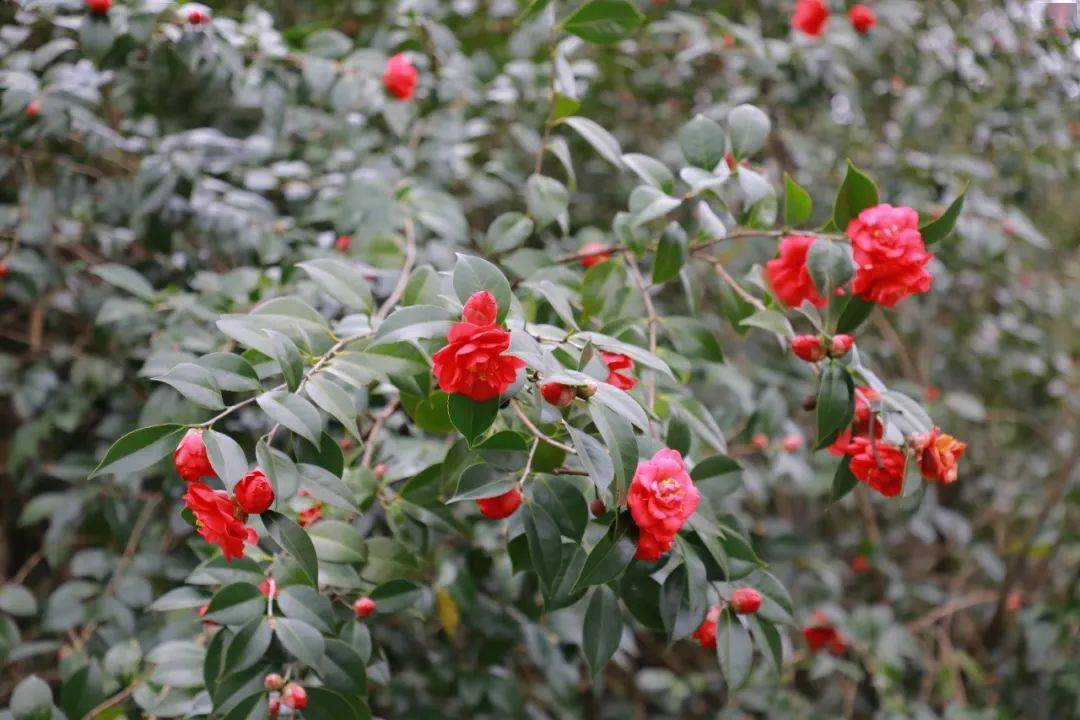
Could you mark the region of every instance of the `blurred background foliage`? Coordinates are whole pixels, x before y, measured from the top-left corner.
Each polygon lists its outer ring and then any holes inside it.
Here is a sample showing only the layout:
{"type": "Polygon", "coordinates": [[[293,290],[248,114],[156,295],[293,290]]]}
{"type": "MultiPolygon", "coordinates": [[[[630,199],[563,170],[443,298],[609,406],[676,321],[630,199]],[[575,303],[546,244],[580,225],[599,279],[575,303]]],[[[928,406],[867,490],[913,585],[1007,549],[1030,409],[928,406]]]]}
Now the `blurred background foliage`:
{"type": "MultiPolygon", "coordinates": [[[[132,427],[199,417],[175,391],[148,381],[180,361],[217,348],[216,317],[304,286],[295,262],[332,253],[336,236],[351,235],[350,256],[369,265],[373,282],[390,284],[404,257],[391,209],[403,191],[440,232],[422,251],[427,262],[445,269],[457,250],[493,254],[483,232],[500,213],[521,208],[522,186],[537,164],[553,72],[569,74],[582,114],[612,132],[625,150],[678,161],[675,131],[698,112],[719,120],[744,101],[765,109],[774,126],[759,168],[775,183],[787,171],[827,208],[849,157],[876,178],[884,200],[923,209],[941,207],[971,182],[956,235],[937,248],[934,291],[871,319],[860,338],[882,374],[927,403],[937,423],[969,444],[958,484],[930,488],[920,503],[884,502],[860,492],[828,505],[833,459],[782,445],[813,424],[799,402],[814,389],[809,375],[762,334],[740,337],[726,322],[716,277],[696,275],[690,291],[671,290],[661,298],[668,315],[696,315],[718,333],[725,355],[694,382],[745,469],[730,506],[793,595],[799,620],[825,608],[851,640],[851,656],[809,655],[796,632],[780,677],[761,666],[746,689],[728,698],[711,652],[628,634],[604,675],[590,688],[572,645],[574,624],[525,622],[472,582],[499,553],[500,538],[481,534],[441,558],[462,615],[450,637],[430,613],[388,621],[375,630],[388,662],[370,673],[373,708],[386,717],[691,717],[1058,718],[1080,716],[1078,490],[1077,455],[1080,193],[1080,41],[1075,20],[1053,23],[1038,2],[882,0],[872,4],[880,23],[865,37],[850,29],[839,2],[822,38],[802,37],[789,29],[791,2],[637,2],[648,21],[632,40],[596,48],[570,37],[549,48],[555,3],[521,23],[515,0],[213,2],[213,24],[197,30],[174,20],[176,5],[153,0],[116,3],[107,23],[91,23],[77,0],[25,0],[0,6],[0,255],[9,270],[0,283],[0,575],[1,705],[31,671],[74,694],[106,696],[160,641],[198,631],[144,611],[153,599],[182,581],[197,560],[177,514],[141,510],[175,503],[180,491],[151,478],[85,479],[110,443],[132,427]],[[420,89],[411,104],[387,101],[379,80],[387,55],[405,50],[420,70],[420,89]],[[771,440],[762,452],[749,439],[760,432],[771,440]]],[[[569,231],[545,237],[568,253],[590,239],[613,239],[611,220],[634,186],[571,132],[560,131],[543,167],[572,189],[569,231]]],[[[774,239],[725,245],[720,256],[741,275],[774,254],[774,239]]],[[[523,278],[545,257],[526,248],[499,260],[523,278]]],[[[390,474],[413,473],[405,437],[390,474]]]]}

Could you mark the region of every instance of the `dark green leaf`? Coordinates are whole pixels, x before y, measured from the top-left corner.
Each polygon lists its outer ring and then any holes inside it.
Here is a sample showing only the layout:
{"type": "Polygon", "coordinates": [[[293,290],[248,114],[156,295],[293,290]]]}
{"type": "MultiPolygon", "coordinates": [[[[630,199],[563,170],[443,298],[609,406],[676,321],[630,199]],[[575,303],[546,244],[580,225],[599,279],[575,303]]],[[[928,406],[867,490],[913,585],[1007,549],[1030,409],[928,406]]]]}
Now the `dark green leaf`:
{"type": "Polygon", "coordinates": [[[832,442],[838,433],[846,427],[851,421],[854,409],[854,384],[847,368],[834,360],[824,366],[820,377],[816,413],[818,429],[816,447],[820,448],[832,442]]]}
{"type": "Polygon", "coordinates": [[[580,575],[574,585],[575,590],[606,583],[618,577],[630,563],[635,551],[635,544],[626,531],[627,517],[620,528],[616,522],[590,551],[580,575]]]}
{"type": "Polygon", "coordinates": [[[785,173],[784,223],[791,227],[798,227],[808,220],[812,212],[812,201],[808,193],[792,179],[789,174],[785,173]]]}
{"type": "Polygon", "coordinates": [[[686,233],[678,223],[672,222],[665,229],[662,235],[657,248],[652,277],[653,284],[662,284],[675,278],[685,263],[687,258],[688,239],[686,233]]]}
{"type": "Polygon", "coordinates": [[[864,209],[878,204],[878,189],[872,180],[858,169],[849,159],[847,165],[847,172],[835,199],[833,213],[833,222],[836,228],[841,232],[845,231],[850,221],[864,209]]]}
{"type": "Polygon", "coordinates": [[[966,185],[941,216],[922,226],[920,230],[925,244],[929,245],[944,239],[951,233],[962,210],[965,196],[967,189],[966,185]]]}
{"type": "Polygon", "coordinates": [[[316,628],[299,619],[278,617],[274,619],[274,628],[276,636],[288,652],[309,667],[317,667],[321,664],[325,649],[325,642],[323,637],[316,628]]]}
{"type": "Polygon", "coordinates": [[[471,446],[484,434],[496,419],[499,409],[499,401],[497,397],[487,401],[477,401],[460,394],[450,394],[448,400],[448,410],[451,421],[471,446]]]}
{"type": "Polygon", "coordinates": [[[618,600],[613,591],[604,584],[594,590],[587,608],[582,629],[582,646],[585,657],[589,665],[591,677],[596,678],[618,648],[623,628],[623,619],[618,600]]]}
{"type": "Polygon", "coordinates": [[[618,42],[633,33],[644,22],[644,17],[629,0],[589,0],[565,19],[562,26],[568,32],[594,44],[610,44],[618,42]]]}
{"type": "Polygon", "coordinates": [[[832,484],[830,498],[831,502],[835,502],[846,496],[856,485],[858,481],[852,473],[850,469],[850,456],[845,455],[841,460],[837,467],[832,484]]]}
{"type": "Polygon", "coordinates": [[[836,331],[839,333],[851,333],[855,331],[863,321],[867,319],[876,306],[875,304],[867,301],[857,296],[852,295],[845,304],[837,323],[836,331]]]}
{"type": "Polygon", "coordinates": [[[306,576],[306,582],[313,587],[318,587],[318,561],[314,546],[307,533],[296,522],[281,514],[273,511],[267,511],[260,516],[272,538],[291,556],[295,559],[306,576]]]}
{"type": "Polygon", "coordinates": [[[722,612],[717,625],[716,640],[717,644],[716,651],[722,673],[731,693],[739,688],[748,678],[752,666],[753,654],[753,647],[749,633],[732,613],[725,608],[722,612]]]}
{"type": "Polygon", "coordinates": [[[162,424],[135,430],[123,436],[110,447],[105,456],[91,474],[90,477],[108,473],[119,475],[126,475],[146,468],[154,464],[174,451],[186,427],[178,424],[162,424]]]}
{"type": "Polygon", "coordinates": [[[553,593],[557,576],[560,568],[562,549],[562,543],[558,526],[547,511],[537,503],[529,508],[525,518],[525,527],[531,562],[544,590],[545,596],[550,597],[553,593]]]}

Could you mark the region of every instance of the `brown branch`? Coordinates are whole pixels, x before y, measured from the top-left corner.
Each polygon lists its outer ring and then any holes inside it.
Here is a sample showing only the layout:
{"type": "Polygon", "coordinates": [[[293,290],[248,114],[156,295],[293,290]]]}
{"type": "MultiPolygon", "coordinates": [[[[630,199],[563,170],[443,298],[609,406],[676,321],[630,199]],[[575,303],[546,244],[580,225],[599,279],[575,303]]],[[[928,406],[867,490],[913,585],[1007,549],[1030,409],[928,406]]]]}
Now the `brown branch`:
{"type": "Polygon", "coordinates": [[[366,436],[366,443],[362,459],[361,466],[365,468],[370,467],[371,462],[377,442],[378,436],[386,421],[398,407],[398,400],[394,399],[389,402],[380,410],[366,436]]]}
{"type": "Polygon", "coordinates": [[[569,445],[563,443],[552,438],[541,431],[528,417],[516,400],[511,400],[510,405],[521,420],[535,437],[553,446],[572,454],[576,454],[576,449],[569,445]]]}

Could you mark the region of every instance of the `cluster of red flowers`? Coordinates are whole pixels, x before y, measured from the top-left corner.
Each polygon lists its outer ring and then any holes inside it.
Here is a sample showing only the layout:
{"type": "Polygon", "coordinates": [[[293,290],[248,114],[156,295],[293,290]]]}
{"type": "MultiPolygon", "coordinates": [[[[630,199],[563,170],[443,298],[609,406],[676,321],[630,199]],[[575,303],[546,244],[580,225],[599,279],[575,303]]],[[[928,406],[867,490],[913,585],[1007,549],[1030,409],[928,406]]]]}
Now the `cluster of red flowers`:
{"type": "Polygon", "coordinates": [[[643,560],[656,560],[671,549],[676,535],[684,523],[695,511],[700,501],[700,494],[686,470],[681,453],[672,449],[661,449],[650,460],[639,463],[628,491],[627,500],[631,515],[638,529],[637,548],[634,557],[643,560]]]}
{"type": "Polygon", "coordinates": [[[183,437],[174,452],[174,465],[177,472],[188,485],[183,499],[195,518],[198,532],[203,538],[221,548],[227,560],[243,556],[245,543],[253,544],[259,541],[255,530],[246,526],[247,515],[263,513],[274,502],[274,490],[261,469],[254,469],[238,482],[231,495],[223,490],[213,490],[201,478],[216,476],[209,460],[201,431],[191,428],[183,437]]]}
{"type": "Polygon", "coordinates": [[[292,711],[303,710],[307,705],[308,700],[306,691],[300,684],[292,682],[286,683],[284,678],[279,673],[269,673],[264,678],[264,687],[272,693],[278,693],[271,696],[268,704],[267,713],[269,717],[273,718],[278,716],[283,706],[292,711]]]}
{"type": "Polygon", "coordinates": [[[854,342],[854,338],[846,334],[836,334],[827,344],[822,337],[813,335],[802,335],[792,338],[790,342],[794,354],[801,359],[810,362],[817,362],[826,357],[839,358],[845,356],[850,350],[854,342]]]}
{"type": "Polygon", "coordinates": [[[810,624],[803,629],[803,635],[813,654],[824,648],[834,655],[840,655],[845,651],[847,643],[843,635],[823,612],[815,611],[812,616],[810,624]]]}
{"type": "MultiPolygon", "coordinates": [[[[888,307],[911,295],[928,291],[933,279],[925,267],[934,256],[925,247],[918,225],[918,214],[911,208],[880,204],[863,210],[847,225],[846,234],[850,238],[855,269],[851,290],[864,300],[888,307]]],[[[804,300],[820,308],[828,302],[814,285],[806,264],[807,253],[816,239],[805,235],[789,235],[780,240],[778,257],[766,262],[766,273],[777,297],[791,307],[798,307],[804,300]]]]}
{"type": "Polygon", "coordinates": [[[453,325],[448,334],[448,344],[433,356],[433,370],[441,389],[448,393],[462,395],[481,402],[497,397],[516,381],[517,371],[526,365],[520,358],[504,354],[510,345],[511,334],[496,323],[498,309],[496,300],[490,292],[483,290],[472,295],[466,303],[462,313],[463,321],[453,325]]]}
{"type": "MultiPolygon", "coordinates": [[[[824,0],[797,0],[795,9],[791,18],[791,26],[797,30],[809,36],[816,37],[822,34],[829,19],[829,9],[824,0]]],[[[866,4],[858,3],[851,6],[848,12],[849,21],[854,29],[861,34],[867,33],[876,25],[877,19],[873,11],[866,4]]]]}
{"type": "MultiPolygon", "coordinates": [[[[726,604],[733,613],[747,615],[756,613],[762,604],[762,597],[759,592],[751,588],[737,588],[727,600],[726,604]]],[[[715,648],[717,626],[722,608],[719,604],[711,607],[708,611],[704,620],[691,636],[699,641],[702,648],[715,648]]]]}

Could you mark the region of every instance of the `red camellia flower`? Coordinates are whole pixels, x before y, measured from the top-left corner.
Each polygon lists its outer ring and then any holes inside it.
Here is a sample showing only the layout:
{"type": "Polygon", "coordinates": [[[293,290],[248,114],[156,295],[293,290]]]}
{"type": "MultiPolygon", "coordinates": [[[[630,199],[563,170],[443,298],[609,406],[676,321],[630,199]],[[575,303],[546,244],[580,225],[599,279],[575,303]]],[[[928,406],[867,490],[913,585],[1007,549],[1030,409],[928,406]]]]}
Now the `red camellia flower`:
{"type": "Polygon", "coordinates": [[[245,515],[237,503],[224,491],[215,491],[199,480],[188,484],[187,492],[182,498],[197,520],[198,532],[205,540],[219,546],[222,550],[227,560],[242,557],[244,553],[244,544],[257,542],[258,535],[244,525],[245,515]]]}
{"type": "Polygon", "coordinates": [[[400,100],[407,100],[411,98],[415,89],[418,78],[418,72],[404,53],[398,53],[389,58],[383,74],[384,85],[388,91],[400,100]]]}
{"type": "Polygon", "coordinates": [[[681,454],[674,449],[661,449],[650,460],[639,463],[628,492],[627,502],[633,519],[639,530],[637,547],[634,558],[644,560],[657,560],[672,547],[677,532],[694,512],[700,500],[700,495],[686,470],[681,454]]]}
{"type": "Polygon", "coordinates": [[[728,601],[728,605],[735,614],[753,614],[759,609],[762,601],[762,597],[759,592],[751,588],[738,588],[733,593],[731,597],[728,601]]]}
{"type": "Polygon", "coordinates": [[[821,35],[829,17],[829,12],[824,0],[797,0],[796,6],[791,19],[791,26],[802,33],[815,37],[821,35]]]}
{"type": "Polygon", "coordinates": [[[201,430],[191,428],[184,435],[174,452],[174,465],[177,472],[186,482],[194,482],[203,477],[214,477],[215,473],[209,461],[201,430]]]}
{"type": "Polygon", "coordinates": [[[824,345],[820,337],[815,335],[800,335],[791,339],[790,342],[794,354],[801,359],[808,362],[816,362],[824,358],[826,353],[824,345]]]}
{"type": "Polygon", "coordinates": [[[851,335],[843,334],[837,334],[831,339],[830,355],[835,358],[839,358],[845,356],[850,350],[854,343],[854,339],[851,335]]]}
{"type": "Polygon", "coordinates": [[[522,492],[516,487],[505,493],[495,497],[478,499],[475,501],[483,515],[489,519],[496,520],[504,519],[514,513],[522,502],[522,492]]]}
{"type": "Polygon", "coordinates": [[[40,112],[40,105],[37,100],[33,100],[26,105],[25,113],[27,117],[33,118],[39,116],[40,112]]]}
{"type": "Polygon", "coordinates": [[[870,439],[863,437],[855,437],[848,446],[848,452],[851,456],[849,468],[856,479],[889,498],[899,495],[902,490],[906,460],[904,453],[898,448],[888,443],[879,440],[872,443],[870,439]]]}
{"type": "Polygon", "coordinates": [[[916,436],[913,443],[916,451],[916,457],[922,473],[923,477],[929,480],[946,484],[954,482],[958,476],[958,463],[966,448],[966,444],[957,440],[952,436],[942,433],[940,428],[934,427],[932,431],[925,435],[916,436]]]}
{"type": "Polygon", "coordinates": [[[541,394],[547,402],[557,407],[561,408],[569,406],[573,402],[575,395],[575,391],[573,387],[557,382],[548,382],[541,385],[541,394]]]}
{"type": "Polygon", "coordinates": [[[371,598],[366,596],[357,599],[354,603],[353,607],[356,617],[361,618],[365,618],[370,616],[375,612],[376,606],[376,602],[371,598]]]}
{"type": "Polygon", "coordinates": [[[335,245],[336,249],[342,252],[346,252],[350,249],[352,240],[351,236],[346,234],[341,234],[335,240],[335,245]]]}
{"type": "Polygon", "coordinates": [[[305,708],[307,704],[307,694],[305,689],[301,686],[295,683],[289,683],[282,689],[281,700],[287,707],[297,710],[301,710],[305,708]]]}
{"type": "Polygon", "coordinates": [[[260,514],[269,508],[275,499],[275,495],[272,486],[261,469],[256,468],[241,479],[234,488],[234,496],[242,511],[248,514],[260,514]]]}
{"type": "Polygon", "coordinates": [[[766,262],[766,273],[777,297],[790,307],[799,307],[803,300],[807,300],[817,307],[823,307],[827,301],[819,295],[806,266],[807,253],[815,240],[812,236],[790,235],[783,238],[779,245],[779,257],[766,262]]]}
{"type": "Polygon", "coordinates": [[[266,597],[271,599],[277,596],[278,590],[276,581],[271,577],[266,577],[258,587],[259,591],[266,597]]]}
{"type": "Polygon", "coordinates": [[[502,354],[510,346],[510,333],[493,323],[497,312],[494,299],[487,291],[480,291],[472,296],[466,304],[464,312],[466,320],[453,325],[448,335],[448,344],[433,356],[433,370],[441,389],[448,393],[460,394],[477,401],[485,401],[496,397],[514,383],[518,370],[526,364],[518,358],[502,354]],[[487,320],[484,324],[469,322],[470,317],[474,320],[487,320]]]}
{"type": "Polygon", "coordinates": [[[860,33],[867,33],[876,25],[877,19],[873,11],[865,4],[859,3],[852,6],[849,10],[849,19],[854,29],[860,33]]]}
{"type": "Polygon", "coordinates": [[[928,291],[934,278],[924,267],[934,256],[927,252],[918,226],[918,214],[911,208],[880,204],[863,210],[848,225],[846,232],[851,239],[856,270],[852,288],[855,293],[865,300],[889,307],[910,295],[928,291]]]}
{"type": "Polygon", "coordinates": [[[486,290],[475,292],[464,305],[462,313],[462,318],[464,322],[480,326],[494,325],[496,321],[498,312],[498,305],[494,296],[486,290]]]}
{"type": "Polygon", "coordinates": [[[716,648],[716,631],[721,609],[720,605],[714,605],[709,609],[703,622],[691,636],[699,641],[702,648],[716,648]]]}
{"type": "Polygon", "coordinates": [[[803,629],[803,633],[812,653],[815,653],[826,646],[828,651],[836,656],[843,653],[846,647],[846,643],[839,631],[832,624],[824,613],[819,611],[812,614],[811,624],[803,629]]]}
{"type": "Polygon", "coordinates": [[[600,355],[603,361],[608,368],[609,372],[606,382],[621,390],[628,391],[635,387],[637,379],[617,371],[622,370],[633,370],[633,362],[631,358],[622,354],[601,351],[600,355]]]}
{"type": "MultiPolygon", "coordinates": [[[[828,450],[832,455],[841,456],[847,454],[849,445],[853,437],[869,437],[872,412],[871,403],[879,400],[879,394],[868,386],[858,386],[855,398],[855,406],[851,425],[839,434],[835,441],[829,446],[828,450]]],[[[874,418],[874,437],[879,439],[882,435],[884,428],[879,418],[874,418]]]]}
{"type": "Polygon", "coordinates": [[[579,249],[580,261],[581,267],[588,268],[610,259],[611,255],[606,249],[604,245],[595,241],[585,242],[579,249]]]}
{"type": "Polygon", "coordinates": [[[111,7],[111,0],[86,0],[86,6],[90,13],[97,15],[105,15],[111,7]]]}

